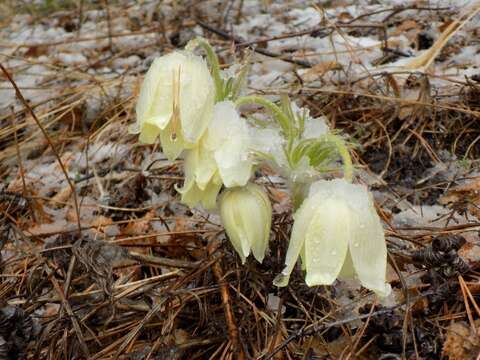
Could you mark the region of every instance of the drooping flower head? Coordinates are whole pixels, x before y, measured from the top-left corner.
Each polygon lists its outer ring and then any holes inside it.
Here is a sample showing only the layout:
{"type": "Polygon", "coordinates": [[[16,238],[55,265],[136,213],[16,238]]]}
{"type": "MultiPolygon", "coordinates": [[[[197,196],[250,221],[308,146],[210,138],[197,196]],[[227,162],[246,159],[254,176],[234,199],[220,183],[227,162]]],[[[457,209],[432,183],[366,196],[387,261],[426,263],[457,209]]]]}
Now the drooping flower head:
{"type": "Polygon", "coordinates": [[[263,189],[257,185],[250,183],[245,186],[232,188],[222,193],[220,200],[220,211],[221,219],[231,243],[241,258],[243,264],[251,251],[257,261],[262,262],[268,246],[272,214],[272,209],[270,201],[267,195],[263,189]]]}
{"type": "Polygon", "coordinates": [[[211,121],[207,130],[194,148],[186,151],[185,159],[185,175],[186,179],[183,188],[178,190],[182,195],[182,202],[192,207],[200,203],[207,208],[214,208],[216,197],[222,186],[230,187],[243,186],[247,183],[252,173],[253,162],[249,155],[251,144],[249,129],[244,119],[240,117],[232,102],[224,101],[215,104],[211,121]]]}
{"type": "Polygon", "coordinates": [[[212,153],[216,164],[225,187],[244,186],[251,176],[253,163],[249,154],[251,146],[251,135],[245,119],[241,118],[232,101],[223,101],[215,105],[212,119],[205,137],[205,148],[212,153]]]}
{"type": "Polygon", "coordinates": [[[286,266],[275,282],[277,286],[286,286],[290,275],[299,256],[302,255],[303,265],[306,271],[306,282],[308,286],[321,285],[331,285],[339,275],[350,276],[356,275],[364,287],[372,290],[380,296],[386,296],[391,288],[385,281],[387,252],[383,229],[379,218],[375,210],[371,196],[366,187],[338,179],[330,181],[321,180],[311,185],[309,195],[294,215],[295,220],[286,259],[286,266]]]}
{"type": "Polygon", "coordinates": [[[193,147],[204,133],[211,119],[215,96],[215,90],[214,83],[206,63],[202,58],[186,51],[176,51],[155,59],[147,73],[141,88],[136,108],[137,122],[137,129],[140,133],[140,141],[146,143],[152,143],[159,137],[164,152],[168,158],[172,160],[177,158],[183,149],[193,147]]]}

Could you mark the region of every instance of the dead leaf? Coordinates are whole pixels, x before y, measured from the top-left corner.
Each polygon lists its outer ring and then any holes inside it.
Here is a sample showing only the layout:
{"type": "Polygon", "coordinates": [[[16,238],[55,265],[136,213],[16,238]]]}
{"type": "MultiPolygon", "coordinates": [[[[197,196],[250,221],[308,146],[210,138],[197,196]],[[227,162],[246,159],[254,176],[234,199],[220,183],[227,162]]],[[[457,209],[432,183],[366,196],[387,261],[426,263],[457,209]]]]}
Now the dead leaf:
{"type": "Polygon", "coordinates": [[[59,208],[64,207],[66,202],[67,202],[70,197],[72,193],[71,186],[67,185],[59,191],[51,198],[51,202],[54,207],[59,208]]]}
{"type": "Polygon", "coordinates": [[[306,81],[313,81],[317,79],[322,77],[323,75],[329,71],[336,70],[340,70],[343,68],[341,64],[335,61],[326,61],[328,62],[324,62],[317,64],[314,66],[304,74],[302,76],[303,80],[306,81]]]}
{"type": "MultiPolygon", "coordinates": [[[[458,322],[450,325],[447,329],[447,333],[443,348],[443,355],[449,358],[449,360],[470,360],[476,359],[480,351],[480,340],[477,334],[464,322],[458,322]]],[[[476,323],[478,330],[478,319],[476,323]]]]}
{"type": "MultiPolygon", "coordinates": [[[[143,237],[142,235],[147,235],[153,232],[151,225],[151,219],[155,217],[155,210],[153,209],[148,212],[143,216],[141,220],[133,221],[127,224],[121,231],[123,237],[130,236],[135,237],[129,242],[132,243],[138,242],[144,244],[145,243],[156,244],[156,236],[147,236],[143,237]],[[136,239],[134,238],[140,236],[140,239],[136,239]]],[[[150,248],[144,246],[138,247],[130,247],[129,250],[143,254],[149,254],[150,248]]]]}
{"type": "Polygon", "coordinates": [[[24,55],[26,57],[37,57],[48,54],[48,48],[49,47],[45,46],[34,45],[29,47],[28,48],[24,55]]]}
{"type": "Polygon", "coordinates": [[[342,11],[338,16],[338,20],[342,22],[347,22],[353,19],[353,16],[347,11],[342,11]]]}
{"type": "Polygon", "coordinates": [[[472,178],[472,180],[465,184],[458,186],[452,188],[451,190],[456,192],[473,191],[479,191],[480,189],[480,176],[479,176],[472,178]]]}
{"type": "Polygon", "coordinates": [[[467,242],[459,249],[458,254],[465,262],[473,268],[477,268],[480,264],[480,246],[475,243],[467,242]]]}
{"type": "Polygon", "coordinates": [[[105,227],[113,224],[113,220],[111,218],[104,216],[100,215],[95,217],[91,224],[93,230],[103,235],[105,232],[105,227]]]}
{"type": "Polygon", "coordinates": [[[422,32],[422,28],[417,22],[417,21],[411,19],[407,19],[398,25],[390,34],[392,36],[396,36],[403,35],[405,36],[412,42],[416,39],[417,35],[421,30],[422,32]]]}
{"type": "Polygon", "coordinates": [[[480,219],[480,177],[476,177],[472,180],[465,184],[451,188],[448,193],[439,198],[439,203],[443,205],[448,205],[458,211],[461,212],[461,211],[468,212],[479,219],[480,219]]]}

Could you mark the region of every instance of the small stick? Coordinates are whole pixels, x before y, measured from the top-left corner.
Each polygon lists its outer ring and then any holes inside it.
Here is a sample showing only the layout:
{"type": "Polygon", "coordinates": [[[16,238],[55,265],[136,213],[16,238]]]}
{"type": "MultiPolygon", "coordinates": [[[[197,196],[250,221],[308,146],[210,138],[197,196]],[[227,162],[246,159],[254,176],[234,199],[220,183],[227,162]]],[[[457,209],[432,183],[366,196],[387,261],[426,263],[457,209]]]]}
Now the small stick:
{"type": "MultiPolygon", "coordinates": [[[[19,145],[17,133],[17,128],[14,119],[14,115],[13,106],[12,108],[12,123],[14,135],[15,143],[15,147],[17,159],[19,165],[19,169],[22,181],[22,194],[25,199],[29,196],[29,192],[27,188],[25,177],[25,171],[19,145]]],[[[36,220],[33,204],[32,206],[32,201],[29,201],[29,205],[32,217],[35,222],[36,220]]]]}
{"type": "MultiPolygon", "coordinates": [[[[216,261],[211,267],[214,276],[220,289],[221,298],[224,309],[225,317],[230,341],[237,360],[245,360],[245,355],[239,333],[234,314],[232,308],[228,288],[228,284],[224,281],[223,272],[220,261],[216,261]]],[[[214,253],[219,244],[219,243],[214,236],[208,247],[209,256],[214,253]]]]}
{"type": "Polygon", "coordinates": [[[79,37],[80,36],[81,28],[83,21],[83,12],[84,0],[80,0],[79,2],[78,11],[78,20],[77,37],[79,37]]]}
{"type": "Polygon", "coordinates": [[[112,35],[111,20],[109,4],[108,0],[104,0],[106,12],[107,25],[108,31],[109,50],[112,52],[113,43],[112,40],[112,35]]]}
{"type": "Polygon", "coordinates": [[[359,343],[365,332],[368,327],[369,323],[371,319],[371,316],[375,308],[376,302],[375,300],[370,307],[369,315],[370,315],[366,320],[365,324],[362,327],[359,332],[356,333],[354,337],[354,341],[351,347],[350,353],[346,356],[345,360],[349,360],[352,356],[356,356],[355,351],[359,344],[359,343]]]}
{"type": "Polygon", "coordinates": [[[89,350],[82,333],[80,325],[67,299],[66,298],[64,293],[54,275],[50,270],[49,272],[49,276],[52,283],[57,293],[61,300],[63,307],[66,311],[71,321],[78,339],[80,347],[82,351],[86,358],[90,358],[89,350]]]}
{"type": "MultiPolygon", "coordinates": [[[[252,48],[252,50],[260,54],[270,57],[274,58],[278,58],[284,61],[307,68],[311,68],[312,66],[311,62],[301,60],[297,60],[290,57],[286,56],[264,49],[256,48],[252,48]]],[[[197,20],[197,24],[203,28],[227,40],[233,41],[236,45],[240,44],[245,43],[242,39],[229,34],[222,30],[217,29],[201,21],[197,20]]]]}

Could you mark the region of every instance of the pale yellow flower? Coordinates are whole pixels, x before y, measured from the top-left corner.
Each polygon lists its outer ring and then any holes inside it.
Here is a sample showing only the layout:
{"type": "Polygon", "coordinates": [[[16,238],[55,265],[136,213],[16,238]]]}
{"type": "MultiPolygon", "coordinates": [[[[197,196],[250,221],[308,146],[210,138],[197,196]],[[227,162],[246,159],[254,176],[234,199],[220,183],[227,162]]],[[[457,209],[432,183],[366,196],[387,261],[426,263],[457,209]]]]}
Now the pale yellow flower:
{"type": "Polygon", "coordinates": [[[177,158],[183,149],[194,147],[207,128],[212,116],[215,96],[215,90],[214,83],[206,63],[202,58],[186,51],[176,51],[159,58],[155,59],[147,73],[141,88],[136,108],[137,122],[136,129],[140,134],[140,141],[146,143],[152,143],[159,137],[165,155],[172,160],[177,158]]]}
{"type": "Polygon", "coordinates": [[[387,250],[382,225],[376,211],[370,194],[365,186],[349,183],[344,180],[337,179],[330,181],[318,181],[312,185],[308,196],[294,216],[295,220],[286,259],[286,265],[280,276],[274,281],[277,286],[286,286],[290,275],[299,256],[302,252],[303,265],[306,272],[306,282],[308,286],[321,285],[331,285],[338,276],[357,277],[364,287],[372,290],[380,296],[386,296],[390,290],[390,286],[385,282],[387,258],[387,250]]]}
{"type": "Polygon", "coordinates": [[[221,219],[231,243],[239,255],[244,264],[251,251],[257,261],[262,262],[266,252],[268,245],[272,214],[272,209],[271,204],[267,195],[263,189],[255,184],[250,183],[243,187],[238,187],[229,189],[222,193],[220,200],[220,211],[221,219]]]}
{"type": "Polygon", "coordinates": [[[212,118],[205,136],[204,146],[206,151],[210,151],[218,169],[221,178],[226,187],[242,186],[245,185],[251,176],[253,163],[249,154],[251,146],[251,135],[245,119],[241,118],[232,101],[224,101],[215,104],[212,118]]]}
{"type": "Polygon", "coordinates": [[[185,183],[182,189],[177,190],[182,194],[182,202],[192,207],[200,203],[206,208],[214,208],[216,196],[222,185],[229,187],[243,186],[247,183],[252,173],[253,163],[249,155],[251,141],[248,127],[245,120],[239,116],[232,102],[226,101],[217,103],[214,108],[212,119],[206,132],[194,148],[186,151],[185,156],[185,183]]]}

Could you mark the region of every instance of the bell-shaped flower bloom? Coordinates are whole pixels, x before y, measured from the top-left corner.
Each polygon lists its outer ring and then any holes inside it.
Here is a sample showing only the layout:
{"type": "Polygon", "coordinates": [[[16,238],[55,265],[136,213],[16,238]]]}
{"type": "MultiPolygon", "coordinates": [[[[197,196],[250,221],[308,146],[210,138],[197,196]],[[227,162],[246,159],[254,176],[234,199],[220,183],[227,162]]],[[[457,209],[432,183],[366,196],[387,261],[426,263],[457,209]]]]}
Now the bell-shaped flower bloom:
{"type": "Polygon", "coordinates": [[[152,143],[159,137],[165,155],[172,160],[177,158],[183,149],[194,147],[207,128],[212,116],[215,96],[214,82],[204,59],[189,52],[183,51],[177,51],[155,59],[147,73],[141,88],[136,108],[137,121],[136,129],[140,134],[140,141],[146,143],[152,143]]]}
{"type": "Polygon", "coordinates": [[[381,296],[386,296],[390,290],[390,286],[385,282],[387,258],[387,250],[382,225],[374,206],[371,196],[366,187],[358,184],[351,184],[342,179],[328,181],[322,180],[312,184],[308,196],[295,214],[291,237],[286,257],[286,265],[283,271],[275,280],[276,286],[286,286],[290,275],[299,256],[302,255],[303,266],[306,271],[306,283],[310,286],[332,284],[337,277],[358,277],[362,285],[381,296]]]}
{"type": "Polygon", "coordinates": [[[222,193],[220,200],[220,213],[221,219],[231,243],[241,258],[243,264],[251,252],[257,261],[262,262],[268,246],[272,214],[272,209],[270,201],[267,195],[263,189],[255,184],[250,183],[243,187],[237,187],[229,189],[222,193]]]}
{"type": "Polygon", "coordinates": [[[251,176],[253,163],[249,155],[251,141],[248,126],[245,119],[241,118],[235,108],[233,103],[229,101],[216,103],[213,112],[213,116],[208,129],[195,148],[188,150],[185,157],[185,175],[186,179],[183,188],[178,190],[182,195],[182,202],[192,207],[200,203],[207,209],[214,208],[216,203],[216,197],[222,185],[229,187],[244,186],[251,176]]]}
{"type": "Polygon", "coordinates": [[[213,117],[209,125],[204,144],[205,148],[212,153],[221,178],[226,187],[242,186],[246,184],[251,176],[253,163],[249,154],[251,146],[251,135],[245,119],[241,118],[232,101],[224,101],[216,104],[213,113],[213,117]]]}

